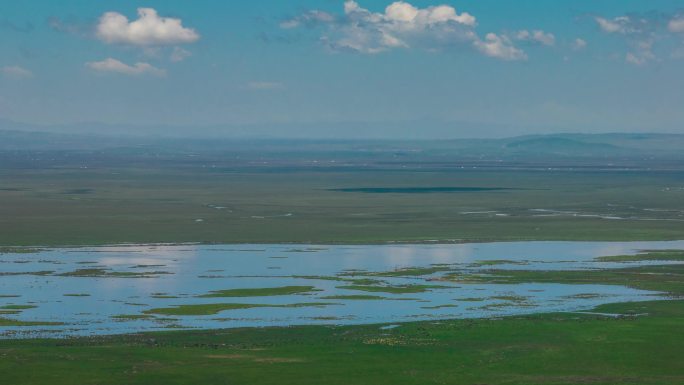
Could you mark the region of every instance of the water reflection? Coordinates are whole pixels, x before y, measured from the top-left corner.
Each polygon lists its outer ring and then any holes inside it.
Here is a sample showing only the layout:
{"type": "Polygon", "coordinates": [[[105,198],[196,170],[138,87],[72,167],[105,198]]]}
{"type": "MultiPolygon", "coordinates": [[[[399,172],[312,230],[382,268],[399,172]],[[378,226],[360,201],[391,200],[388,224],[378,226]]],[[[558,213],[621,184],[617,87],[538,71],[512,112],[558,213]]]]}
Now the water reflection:
{"type": "MultiPolygon", "coordinates": [[[[652,299],[652,293],[617,286],[542,284],[498,285],[438,283],[446,287],[415,293],[371,293],[339,288],[350,283],[333,280],[340,274],[354,270],[383,272],[401,268],[443,265],[465,270],[474,269],[473,263],[491,260],[507,260],[513,262],[497,266],[509,269],[582,269],[638,265],[639,263],[611,263],[593,261],[596,256],[633,254],[642,249],[684,249],[684,241],[615,243],[603,242],[528,242],[428,245],[306,246],[278,245],[131,245],[47,250],[32,254],[7,254],[0,256],[0,307],[8,305],[32,305],[36,307],[0,316],[23,321],[44,321],[61,322],[65,325],[0,327],[1,336],[83,335],[121,333],[163,329],[170,326],[184,328],[215,328],[304,324],[333,324],[394,322],[429,319],[486,317],[546,311],[565,311],[589,309],[596,305],[609,302],[652,299]],[[282,306],[230,310],[208,315],[178,316],[144,316],[143,311],[179,305],[233,303],[282,306]],[[197,298],[212,291],[240,288],[296,286],[315,286],[318,291],[288,295],[238,298],[197,298]],[[381,300],[324,299],[341,295],[373,295],[385,297],[381,300]],[[301,307],[281,307],[293,304],[307,304],[301,307]],[[115,317],[121,315],[145,317],[115,317]]],[[[390,285],[431,284],[429,276],[383,277],[390,285]]]]}

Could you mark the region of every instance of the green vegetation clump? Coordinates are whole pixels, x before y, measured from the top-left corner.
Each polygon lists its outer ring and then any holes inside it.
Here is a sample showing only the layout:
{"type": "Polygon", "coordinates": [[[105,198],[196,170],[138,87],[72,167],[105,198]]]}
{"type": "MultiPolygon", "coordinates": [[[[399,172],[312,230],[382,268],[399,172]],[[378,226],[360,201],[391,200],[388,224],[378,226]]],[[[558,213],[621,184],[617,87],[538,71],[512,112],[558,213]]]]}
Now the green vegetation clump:
{"type": "Polygon", "coordinates": [[[0,306],[0,309],[5,310],[23,310],[35,308],[38,306],[32,305],[3,305],[5,306],[0,306]]]}
{"type": "Polygon", "coordinates": [[[154,316],[146,314],[123,314],[119,315],[116,315],[109,317],[116,320],[137,320],[152,319],[156,318],[154,316]]]}
{"type": "MultiPolygon", "coordinates": [[[[60,322],[35,321],[22,321],[13,319],[9,319],[0,317],[0,327],[19,326],[53,326],[64,325],[64,323],[60,322]]],[[[0,368],[0,373],[2,371],[0,368]]],[[[1,368],[1,363],[0,367],[1,368]]]]}
{"type": "Polygon", "coordinates": [[[389,277],[415,276],[419,276],[430,275],[439,272],[447,271],[452,270],[448,267],[444,266],[434,266],[430,267],[411,267],[398,269],[390,271],[382,272],[374,272],[354,273],[349,275],[355,276],[359,275],[364,276],[389,277]]]}
{"type": "Polygon", "coordinates": [[[320,297],[321,299],[328,300],[384,300],[388,299],[387,297],[371,295],[332,295],[330,296],[326,296],[320,297]]]}
{"type": "Polygon", "coordinates": [[[137,272],[125,272],[111,271],[101,268],[88,268],[84,269],[78,269],[74,271],[58,274],[60,276],[67,277],[112,278],[154,278],[160,275],[173,274],[169,272],[163,271],[137,272]]]}
{"type": "Polygon", "coordinates": [[[433,309],[450,308],[455,308],[459,306],[452,304],[441,304],[443,305],[427,306],[421,307],[421,309],[433,309]]]}
{"type": "Polygon", "coordinates": [[[196,297],[203,298],[235,297],[247,297],[270,296],[292,295],[295,294],[309,293],[318,290],[313,286],[284,286],[283,287],[257,288],[230,289],[226,290],[213,291],[208,294],[200,295],[196,297]]]}
{"type": "Polygon", "coordinates": [[[500,270],[493,269],[483,271],[479,274],[465,275],[453,274],[447,274],[444,279],[462,283],[481,283],[504,284],[529,283],[595,284],[619,285],[638,289],[665,292],[678,295],[684,294],[684,265],[673,264],[671,265],[655,265],[616,269],[582,270],[500,270]]]}
{"type": "Polygon", "coordinates": [[[474,267],[491,266],[505,264],[522,265],[526,265],[530,263],[526,261],[502,260],[504,259],[500,260],[490,260],[476,261],[470,265],[474,267]]]}
{"type": "Polygon", "coordinates": [[[322,307],[330,305],[336,305],[335,303],[317,302],[315,303],[300,303],[280,305],[266,304],[251,304],[233,303],[203,304],[181,305],[165,308],[156,308],[144,311],[144,314],[176,315],[183,316],[197,315],[199,316],[216,314],[223,311],[232,310],[256,308],[263,307],[279,308],[298,307],[322,307]]]}
{"type": "Polygon", "coordinates": [[[0,247],[0,254],[20,254],[39,253],[43,251],[43,249],[42,249],[31,247],[9,246],[4,246],[0,247]]]}
{"type": "Polygon", "coordinates": [[[355,290],[359,291],[374,292],[380,292],[396,294],[413,293],[420,293],[432,290],[433,289],[439,289],[450,288],[450,286],[438,285],[423,285],[418,284],[414,285],[346,285],[336,287],[339,289],[355,290]]]}
{"type": "Polygon", "coordinates": [[[595,258],[596,261],[605,262],[627,262],[650,261],[684,261],[684,250],[644,250],[636,255],[627,255],[605,256],[595,258]]]}

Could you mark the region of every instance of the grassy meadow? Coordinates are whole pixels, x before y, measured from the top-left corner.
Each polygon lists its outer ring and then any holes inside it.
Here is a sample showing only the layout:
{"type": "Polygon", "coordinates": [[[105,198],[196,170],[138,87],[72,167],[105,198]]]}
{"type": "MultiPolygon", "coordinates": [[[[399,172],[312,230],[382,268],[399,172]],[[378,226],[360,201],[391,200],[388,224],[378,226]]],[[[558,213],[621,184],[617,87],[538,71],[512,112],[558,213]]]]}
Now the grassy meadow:
{"type": "Polygon", "coordinates": [[[374,170],[352,171],[338,168],[315,170],[305,168],[216,170],[199,167],[184,169],[128,168],[88,168],[0,169],[0,245],[86,245],[129,242],[286,243],[358,243],[443,241],[548,240],[654,240],[680,239],[684,233],[682,172],[675,171],[461,170],[374,170]],[[468,187],[505,188],[509,190],[410,193],[345,191],[339,189],[383,187],[407,187],[464,186],[468,187]]]}

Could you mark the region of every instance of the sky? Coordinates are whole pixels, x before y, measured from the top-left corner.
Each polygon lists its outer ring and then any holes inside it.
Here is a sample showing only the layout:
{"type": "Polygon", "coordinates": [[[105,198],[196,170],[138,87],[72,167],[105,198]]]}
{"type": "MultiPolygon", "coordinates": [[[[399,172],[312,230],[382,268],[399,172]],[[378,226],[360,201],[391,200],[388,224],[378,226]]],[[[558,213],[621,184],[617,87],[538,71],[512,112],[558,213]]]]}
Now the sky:
{"type": "Polygon", "coordinates": [[[411,0],[406,2],[387,0],[255,0],[251,1],[187,0],[134,1],[64,0],[0,1],[0,122],[19,122],[62,130],[78,126],[80,130],[113,134],[133,128],[139,132],[172,132],[185,135],[256,135],[280,137],[397,137],[418,138],[489,137],[558,132],[684,132],[684,3],[680,0],[513,0],[411,0]]]}

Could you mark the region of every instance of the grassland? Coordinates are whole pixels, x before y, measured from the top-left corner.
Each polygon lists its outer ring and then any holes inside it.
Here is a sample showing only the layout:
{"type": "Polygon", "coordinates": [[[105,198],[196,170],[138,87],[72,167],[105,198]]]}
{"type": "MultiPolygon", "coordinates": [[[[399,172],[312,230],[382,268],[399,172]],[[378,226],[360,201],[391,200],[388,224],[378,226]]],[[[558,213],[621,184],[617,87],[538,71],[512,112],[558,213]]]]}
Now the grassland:
{"type": "Polygon", "coordinates": [[[216,384],[422,384],[555,384],[684,384],[684,374],[679,357],[684,341],[681,325],[684,321],[684,301],[659,301],[608,305],[597,308],[596,313],[647,314],[641,316],[607,317],[583,314],[551,314],[488,320],[458,320],[435,323],[425,322],[403,324],[397,328],[382,331],[377,325],[337,327],[309,327],[221,330],[194,332],[175,332],[62,340],[0,340],[0,369],[4,382],[16,385],[43,384],[216,384]]]}
{"type": "MultiPolygon", "coordinates": [[[[466,158],[412,149],[395,150],[395,143],[376,150],[329,146],[324,151],[290,152],[287,156],[250,150],[251,154],[218,148],[212,153],[134,146],[118,149],[33,151],[3,150],[0,154],[0,254],[30,252],[39,246],[169,242],[244,243],[340,243],[510,241],[519,240],[680,240],[684,231],[684,173],[681,160],[652,162],[641,156],[625,159],[630,152],[614,153],[611,158],[573,159],[546,156],[531,160],[484,158],[466,142],[466,158]]],[[[333,327],[327,326],[170,332],[120,336],[43,340],[0,340],[0,372],[3,384],[65,384],[386,384],[684,384],[680,355],[684,341],[684,300],[603,305],[595,309],[596,314],[547,314],[491,319],[407,323],[389,330],[377,325],[333,327]]],[[[487,268],[502,261],[480,262],[481,274],[466,280],[456,272],[447,278],[457,282],[522,283],[527,282],[602,283],[669,292],[678,299],[684,292],[682,266],[665,266],[589,271],[511,271],[487,268]]],[[[418,276],[447,270],[442,266],[377,273],[358,273],[342,277],[317,277],[341,282],[345,288],[362,292],[407,293],[438,289],[438,285],[389,286],[368,276],[418,276]]],[[[138,314],[114,316],[122,321],[163,316],[209,315],[256,306],[327,306],[329,302],[278,305],[222,303],[161,307],[138,314]]],[[[81,269],[67,274],[76,277],[136,277],[165,272],[118,273],[100,269],[81,269]]],[[[0,327],[49,326],[51,322],[27,322],[0,317],[0,327]]],[[[605,261],[662,260],[663,254],[647,252],[636,257],[617,256],[605,261]]],[[[380,296],[352,295],[326,298],[369,300],[380,296]]],[[[501,296],[509,302],[523,302],[522,298],[501,296]]],[[[48,275],[54,272],[28,272],[19,274],[48,275]]],[[[669,150],[681,154],[679,144],[669,150]]],[[[502,151],[497,144],[489,155],[502,151]]],[[[316,252],[310,249],[292,249],[297,252],[316,252]]],[[[482,298],[460,298],[477,303],[482,298]]]]}
{"type": "Polygon", "coordinates": [[[506,240],[656,240],[679,239],[684,232],[682,173],[671,171],[557,171],[437,170],[428,171],[366,170],[288,168],[284,169],[204,168],[189,166],[185,168],[110,168],[0,169],[0,185],[8,187],[0,191],[0,245],[86,245],[127,242],[292,243],[358,243],[442,241],[449,242],[506,240]],[[329,190],[333,188],[372,186],[440,186],[444,185],[506,187],[515,190],[417,194],[407,193],[372,194],[329,190]],[[64,193],[75,188],[89,189],[87,193],[64,193]]]}

